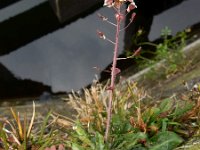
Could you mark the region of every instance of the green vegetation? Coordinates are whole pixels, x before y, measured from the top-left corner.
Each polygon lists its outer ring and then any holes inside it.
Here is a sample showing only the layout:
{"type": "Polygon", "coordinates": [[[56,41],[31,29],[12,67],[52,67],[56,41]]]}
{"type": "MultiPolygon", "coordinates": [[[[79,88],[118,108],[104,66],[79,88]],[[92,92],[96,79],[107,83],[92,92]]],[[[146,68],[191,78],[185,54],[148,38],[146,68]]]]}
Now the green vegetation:
{"type": "MultiPolygon", "coordinates": [[[[58,114],[54,112],[49,112],[44,120],[39,124],[35,122],[35,105],[33,102],[33,112],[30,121],[25,114],[23,118],[11,108],[12,119],[1,119],[0,126],[0,149],[15,149],[24,150],[28,149],[35,150],[56,150],[56,146],[60,150],[66,149],[73,150],[171,150],[176,148],[193,135],[199,136],[200,94],[199,86],[193,91],[188,91],[189,94],[178,97],[175,96],[157,101],[159,100],[152,99],[144,90],[137,87],[137,83],[133,82],[127,82],[126,85],[115,85],[115,80],[116,76],[121,70],[115,67],[118,60],[117,56],[118,46],[118,41],[120,29],[120,23],[124,17],[121,12],[120,8],[124,1],[115,1],[105,0],[103,4],[110,7],[114,7],[117,12],[115,15],[117,23],[116,37],[115,43],[106,38],[102,32],[98,31],[98,34],[102,39],[110,41],[115,46],[111,79],[112,80],[105,85],[95,82],[90,89],[85,89],[82,96],[72,93],[69,97],[68,102],[75,112],[73,118],[69,118],[58,114]]],[[[165,69],[164,74],[167,75],[175,74],[184,61],[184,56],[181,50],[185,44],[185,32],[178,33],[175,37],[168,38],[170,31],[167,27],[162,33],[164,42],[157,45],[151,44],[156,47],[155,58],[151,60],[144,58],[137,54],[141,51],[140,47],[132,56],[140,61],[146,66],[151,66],[159,61],[165,60],[166,62],[161,66],[165,69]]],[[[126,11],[129,12],[137,7],[133,0],[129,0],[130,3],[126,11]]],[[[109,22],[107,17],[99,15],[102,20],[109,22]]],[[[133,21],[135,14],[133,14],[131,20],[133,21]]],[[[146,45],[151,43],[142,43],[146,45]]]]}
{"type": "Polygon", "coordinates": [[[84,97],[77,100],[77,96],[71,96],[70,102],[77,112],[78,121],[74,123],[73,128],[69,134],[69,146],[73,149],[93,150],[97,149],[120,150],[120,149],[127,150],[132,150],[141,149],[148,150],[146,149],[155,150],[170,150],[175,148],[183,142],[185,138],[188,138],[188,132],[192,133],[196,131],[196,126],[193,127],[190,125],[198,120],[192,120],[192,116],[198,116],[199,106],[199,100],[187,98],[179,100],[174,97],[165,99],[155,104],[146,104],[146,102],[150,100],[143,90],[139,90],[134,83],[128,83],[127,87],[123,90],[116,90],[114,96],[111,129],[111,134],[108,142],[104,142],[103,135],[104,135],[106,115],[106,106],[104,102],[106,99],[104,88],[99,85],[96,87],[92,87],[91,91],[86,90],[84,97]],[[104,95],[102,100],[102,94],[104,95]]]}
{"type": "Polygon", "coordinates": [[[89,89],[84,89],[84,95],[78,97],[76,93],[74,93],[69,96],[69,104],[74,108],[75,112],[74,119],[72,119],[50,112],[41,124],[41,125],[33,124],[34,112],[34,108],[32,118],[29,124],[25,116],[21,122],[18,114],[11,109],[11,111],[14,117],[15,125],[12,121],[4,120],[0,126],[0,140],[1,146],[5,149],[39,149],[41,150],[54,145],[58,145],[62,144],[65,148],[76,150],[144,150],[170,150],[174,149],[199,130],[199,123],[200,95],[198,91],[192,91],[191,93],[180,98],[173,97],[164,99],[160,101],[156,101],[146,94],[144,90],[137,88],[137,83],[131,82],[121,88],[116,88],[114,94],[111,127],[111,132],[107,142],[104,139],[104,134],[106,126],[106,119],[107,113],[106,108],[107,106],[106,101],[108,100],[109,96],[107,89],[107,85],[102,86],[100,83],[96,83],[89,89]],[[38,127],[34,129],[34,125],[38,127]],[[62,126],[62,130],[58,129],[62,126]]]}
{"type": "Polygon", "coordinates": [[[161,32],[161,37],[163,40],[163,42],[158,44],[151,43],[147,42],[139,44],[140,45],[149,45],[155,47],[155,52],[153,52],[147,49],[142,50],[142,54],[153,54],[154,56],[153,58],[149,59],[144,57],[140,55],[136,57],[136,60],[138,64],[140,69],[143,69],[148,67],[152,67],[151,69],[146,76],[153,79],[158,76],[158,75],[164,77],[162,78],[167,78],[172,75],[177,73],[179,71],[184,69],[184,65],[186,64],[185,57],[183,52],[183,48],[186,44],[185,39],[186,41],[186,33],[183,31],[178,33],[174,36],[171,36],[171,31],[170,29],[166,27],[161,32]],[[153,66],[163,60],[166,61],[160,65],[158,69],[162,69],[162,74],[158,74],[156,70],[153,66]]]}
{"type": "Polygon", "coordinates": [[[30,121],[27,120],[27,116],[25,114],[23,118],[20,118],[20,114],[15,112],[11,107],[11,113],[13,117],[14,118],[9,120],[7,119],[2,119],[2,122],[0,122],[0,148],[4,148],[6,150],[14,149],[21,150],[31,149],[32,150],[42,150],[49,146],[54,145],[56,145],[60,143],[64,143],[60,137],[57,137],[61,135],[59,135],[58,130],[53,128],[53,125],[51,125],[51,129],[50,129],[47,134],[46,132],[49,128],[47,127],[51,124],[48,124],[49,118],[51,114],[51,112],[49,112],[49,113],[39,125],[36,125],[36,122],[34,122],[35,116],[35,105],[33,102],[33,113],[30,121]],[[34,127],[35,124],[35,129],[34,127]]]}

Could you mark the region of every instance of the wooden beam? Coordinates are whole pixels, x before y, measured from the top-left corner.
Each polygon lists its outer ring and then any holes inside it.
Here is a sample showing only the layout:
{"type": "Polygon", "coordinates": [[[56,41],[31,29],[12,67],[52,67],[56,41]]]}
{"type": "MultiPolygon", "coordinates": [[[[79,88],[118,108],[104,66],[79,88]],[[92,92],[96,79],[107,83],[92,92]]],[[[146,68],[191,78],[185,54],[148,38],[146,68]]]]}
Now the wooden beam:
{"type": "Polygon", "coordinates": [[[3,55],[8,53],[32,41],[54,30],[60,26],[60,24],[50,6],[48,2],[46,2],[24,13],[20,14],[1,23],[0,24],[0,55],[3,55]]]}
{"type": "Polygon", "coordinates": [[[100,3],[92,4],[94,5],[89,5],[89,3],[84,4],[79,4],[79,7],[77,6],[72,7],[74,3],[66,3],[67,6],[63,6],[63,8],[67,7],[67,13],[62,14],[65,16],[62,20],[62,22],[60,22],[53,10],[49,2],[47,1],[23,13],[16,16],[5,21],[0,23],[0,56],[3,55],[7,54],[15,50],[20,47],[25,45],[47,34],[65,26],[78,18],[86,16],[97,9],[98,8],[102,6],[100,3]],[[81,6],[85,6],[87,4],[91,7],[86,8],[81,6]],[[77,11],[76,9],[80,9],[81,9],[77,11]]]}
{"type": "Polygon", "coordinates": [[[71,18],[76,16],[84,12],[86,12],[92,8],[99,6],[103,6],[103,0],[71,0],[49,0],[50,3],[55,13],[61,22],[64,22],[68,20],[68,18],[71,18]]]}

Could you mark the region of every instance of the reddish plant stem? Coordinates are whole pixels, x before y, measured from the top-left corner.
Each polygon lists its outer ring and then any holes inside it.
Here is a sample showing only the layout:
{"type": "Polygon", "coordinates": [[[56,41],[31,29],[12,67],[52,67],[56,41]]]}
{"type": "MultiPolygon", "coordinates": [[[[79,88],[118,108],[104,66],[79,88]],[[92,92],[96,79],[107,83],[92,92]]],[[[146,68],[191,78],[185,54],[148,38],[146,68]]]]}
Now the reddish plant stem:
{"type": "MultiPolygon", "coordinates": [[[[108,139],[109,134],[110,130],[110,126],[112,117],[112,109],[113,93],[115,85],[116,73],[117,75],[116,71],[117,61],[119,45],[119,41],[120,25],[121,19],[120,17],[116,17],[117,22],[115,39],[115,43],[113,59],[112,69],[110,70],[112,70],[111,75],[111,81],[110,86],[109,101],[107,111],[107,117],[106,126],[105,137],[105,141],[109,140],[108,139]]],[[[120,12],[120,8],[119,10],[118,8],[116,16],[117,15],[121,16],[120,12]]]]}

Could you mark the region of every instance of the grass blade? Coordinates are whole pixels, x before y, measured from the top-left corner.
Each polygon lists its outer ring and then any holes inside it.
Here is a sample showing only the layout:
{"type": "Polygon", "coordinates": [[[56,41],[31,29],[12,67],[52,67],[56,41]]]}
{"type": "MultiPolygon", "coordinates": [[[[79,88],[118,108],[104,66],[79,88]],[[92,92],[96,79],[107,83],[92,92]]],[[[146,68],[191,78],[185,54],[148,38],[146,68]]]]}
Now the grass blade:
{"type": "Polygon", "coordinates": [[[45,128],[48,122],[48,120],[51,115],[51,111],[50,111],[45,118],[41,128],[40,136],[39,137],[39,141],[42,140],[43,136],[44,136],[45,128]]]}
{"type": "Polygon", "coordinates": [[[31,129],[32,129],[35,116],[35,102],[33,100],[33,112],[30,124],[29,125],[28,131],[27,134],[27,139],[30,135],[31,129]]]}
{"type": "Polygon", "coordinates": [[[6,134],[4,130],[3,129],[3,125],[4,124],[0,123],[0,138],[2,142],[5,149],[6,150],[10,149],[9,148],[9,146],[7,145],[9,145],[7,141],[6,134]]]}

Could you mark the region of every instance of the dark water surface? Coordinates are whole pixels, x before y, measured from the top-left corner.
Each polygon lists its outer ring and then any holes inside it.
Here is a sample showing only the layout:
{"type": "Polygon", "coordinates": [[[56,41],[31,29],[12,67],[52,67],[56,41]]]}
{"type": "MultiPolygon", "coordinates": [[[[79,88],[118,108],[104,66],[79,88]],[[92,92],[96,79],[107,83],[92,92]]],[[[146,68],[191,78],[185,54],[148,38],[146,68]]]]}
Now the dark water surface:
{"type": "MultiPolygon", "coordinates": [[[[97,67],[104,69],[112,60],[113,50],[113,45],[100,39],[96,35],[96,29],[102,30],[110,39],[113,39],[114,33],[114,29],[111,25],[107,25],[99,20],[96,14],[100,12],[111,18],[113,12],[107,8],[103,8],[84,18],[78,20],[65,27],[34,41],[27,45],[16,50],[8,55],[1,56],[0,61],[9,71],[13,73],[16,78],[21,79],[27,79],[39,82],[44,84],[50,86],[53,92],[77,90],[91,83],[91,81],[95,78],[95,74],[99,75],[100,72],[98,72],[92,67],[97,67]]],[[[179,5],[168,10],[154,17],[154,20],[149,37],[152,41],[160,36],[160,30],[167,26],[171,29],[173,34],[200,21],[200,0],[187,0],[179,5]]],[[[123,43],[123,32],[121,35],[121,43],[123,43]]],[[[121,44],[120,48],[122,53],[123,44],[121,44]]],[[[2,16],[1,10],[0,9],[0,13],[2,16]]]]}

